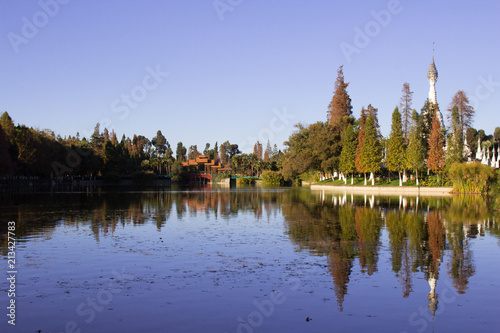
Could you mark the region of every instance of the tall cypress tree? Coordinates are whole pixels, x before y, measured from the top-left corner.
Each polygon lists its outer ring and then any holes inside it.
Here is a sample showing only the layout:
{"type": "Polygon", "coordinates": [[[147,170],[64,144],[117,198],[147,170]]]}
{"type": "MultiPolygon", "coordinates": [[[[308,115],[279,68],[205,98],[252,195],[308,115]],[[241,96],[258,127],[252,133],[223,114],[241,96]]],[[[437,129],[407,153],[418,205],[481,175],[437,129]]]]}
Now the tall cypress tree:
{"type": "Polygon", "coordinates": [[[365,130],[367,117],[366,109],[362,108],[360,117],[359,122],[360,129],[358,135],[358,140],[356,151],[355,163],[356,169],[359,172],[364,174],[365,182],[365,186],[366,184],[366,170],[363,159],[362,158],[362,154],[361,152],[363,148],[365,134],[365,130]]]}
{"type": "Polygon", "coordinates": [[[388,170],[394,172],[398,172],[399,178],[399,186],[402,186],[401,172],[405,168],[406,164],[405,158],[406,144],[403,131],[401,119],[401,115],[399,111],[398,107],[396,107],[392,115],[392,120],[391,131],[388,143],[388,147],[386,163],[388,170]]]}
{"type": "MultiPolygon", "coordinates": [[[[346,174],[351,174],[351,184],[353,184],[353,174],[356,170],[356,163],[355,165],[356,157],[357,139],[354,126],[350,123],[347,128],[343,131],[342,136],[342,150],[340,158],[340,163],[339,167],[340,171],[346,174]]],[[[345,179],[345,183],[348,181],[345,179]]]]}
{"type": "Polygon", "coordinates": [[[418,170],[422,168],[424,164],[425,158],[425,153],[423,143],[421,125],[422,122],[420,120],[417,111],[413,109],[412,119],[412,123],[410,131],[409,142],[407,150],[407,163],[408,168],[415,172],[416,178],[416,182],[417,186],[419,185],[418,170]]]}
{"type": "MultiPolygon", "coordinates": [[[[373,173],[378,172],[381,168],[381,161],[382,159],[380,143],[378,136],[377,130],[375,126],[374,117],[371,115],[369,115],[366,121],[365,128],[365,132],[362,149],[361,150],[361,159],[364,166],[365,172],[373,173]]],[[[372,180],[372,185],[374,185],[374,174],[372,180]]]]}

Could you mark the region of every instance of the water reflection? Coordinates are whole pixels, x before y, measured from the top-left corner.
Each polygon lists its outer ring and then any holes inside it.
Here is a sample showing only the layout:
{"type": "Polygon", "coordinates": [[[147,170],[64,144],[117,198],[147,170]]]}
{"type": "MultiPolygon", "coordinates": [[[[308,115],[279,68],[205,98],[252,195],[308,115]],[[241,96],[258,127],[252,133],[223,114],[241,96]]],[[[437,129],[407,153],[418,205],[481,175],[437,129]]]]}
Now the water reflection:
{"type": "Polygon", "coordinates": [[[296,192],[290,200],[283,200],[283,214],[288,224],[288,233],[293,241],[302,249],[306,249],[316,255],[327,256],[332,277],[339,311],[343,310],[344,299],[348,293],[348,287],[352,270],[357,260],[361,273],[371,276],[377,269],[382,238],[382,230],[386,229],[389,242],[392,269],[401,286],[402,297],[407,298],[413,291],[413,279],[418,276],[422,276],[429,282],[428,304],[433,316],[438,308],[439,296],[436,291],[441,265],[446,261],[446,270],[453,282],[453,286],[458,294],[466,293],[470,279],[475,273],[474,259],[468,239],[484,236],[486,232],[498,236],[500,228],[497,216],[489,208],[487,199],[475,196],[461,196],[442,198],[402,197],[377,197],[370,195],[356,196],[349,194],[336,194],[296,192]]]}
{"type": "MultiPolygon", "coordinates": [[[[428,306],[434,315],[439,306],[439,296],[436,291],[441,273],[446,272],[452,280],[457,294],[467,293],[470,278],[475,274],[474,255],[469,243],[469,239],[482,237],[487,233],[499,237],[500,229],[497,213],[490,209],[488,200],[482,197],[461,196],[441,198],[409,197],[385,197],[369,195],[336,194],[290,189],[271,189],[207,190],[202,188],[196,190],[135,192],[95,190],[91,191],[64,193],[19,193],[3,194],[1,198],[1,220],[17,222],[16,236],[21,243],[36,237],[49,237],[59,225],[73,226],[77,230],[84,225],[90,227],[96,241],[120,228],[151,223],[160,231],[171,218],[180,220],[205,216],[218,219],[231,219],[243,214],[259,221],[282,215],[286,224],[285,229],[290,239],[298,248],[327,259],[339,311],[343,311],[344,300],[348,297],[350,279],[354,268],[358,267],[362,274],[370,276],[379,270],[381,252],[384,247],[389,249],[391,270],[401,287],[401,296],[406,299],[414,291],[414,278],[424,278],[429,283],[428,306]]],[[[5,236],[6,228],[2,228],[0,235],[4,256],[7,241],[5,236]]]]}

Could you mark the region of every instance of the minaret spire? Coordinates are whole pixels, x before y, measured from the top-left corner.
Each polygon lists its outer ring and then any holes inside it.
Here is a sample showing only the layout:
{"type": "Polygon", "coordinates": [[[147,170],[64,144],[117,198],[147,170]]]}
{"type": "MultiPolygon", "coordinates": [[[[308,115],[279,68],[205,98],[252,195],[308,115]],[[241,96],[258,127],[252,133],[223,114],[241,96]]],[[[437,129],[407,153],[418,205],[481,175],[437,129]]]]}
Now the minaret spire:
{"type": "MultiPolygon", "coordinates": [[[[437,95],[435,87],[435,85],[438,79],[438,72],[435,64],[434,57],[434,42],[433,45],[433,54],[431,63],[428,70],[427,77],[428,80],[430,85],[428,101],[436,105],[438,104],[437,101],[437,95]]],[[[442,115],[440,111],[438,109],[437,115],[439,118],[442,128],[446,128],[445,127],[442,115]]]]}

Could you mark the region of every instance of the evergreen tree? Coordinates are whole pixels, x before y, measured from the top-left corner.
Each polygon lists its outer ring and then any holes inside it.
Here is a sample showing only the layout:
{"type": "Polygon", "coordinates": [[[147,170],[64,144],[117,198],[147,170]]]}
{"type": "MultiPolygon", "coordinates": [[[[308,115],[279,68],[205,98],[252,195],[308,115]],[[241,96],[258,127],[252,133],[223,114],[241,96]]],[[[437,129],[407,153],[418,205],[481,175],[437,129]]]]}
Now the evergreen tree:
{"type": "Polygon", "coordinates": [[[188,158],[189,160],[193,160],[197,158],[199,155],[199,153],[197,149],[197,145],[191,145],[188,150],[188,158]]]}
{"type": "Polygon", "coordinates": [[[421,110],[420,116],[420,120],[422,127],[421,126],[423,140],[424,150],[427,152],[429,148],[429,142],[430,134],[432,127],[432,123],[434,116],[439,110],[438,105],[434,103],[432,103],[428,98],[421,110]]]}
{"type": "Polygon", "coordinates": [[[356,156],[355,160],[356,170],[361,173],[365,174],[364,179],[365,177],[365,186],[366,184],[366,168],[364,164],[364,162],[362,158],[362,152],[364,141],[367,116],[366,109],[362,108],[360,117],[359,121],[359,125],[360,129],[359,128],[358,136],[356,152],[356,156]]]}
{"type": "Polygon", "coordinates": [[[459,163],[463,161],[463,157],[464,145],[462,139],[459,111],[457,105],[454,105],[452,109],[451,120],[451,132],[449,136],[446,154],[446,162],[448,166],[454,163],[459,163]]]}
{"type": "Polygon", "coordinates": [[[362,163],[364,167],[365,172],[369,172],[372,173],[372,185],[374,185],[374,173],[379,171],[381,168],[381,162],[382,158],[381,153],[381,149],[378,135],[373,116],[369,115],[366,121],[365,128],[365,132],[363,141],[363,145],[361,151],[361,157],[362,163]]]}
{"type": "Polygon", "coordinates": [[[438,173],[442,171],[445,165],[444,160],[444,138],[440,122],[437,116],[433,116],[432,126],[429,139],[429,147],[427,163],[428,168],[435,173],[438,173]]]}
{"type": "Polygon", "coordinates": [[[184,146],[182,142],[178,142],[176,150],[176,160],[180,162],[186,161],[186,154],[187,150],[185,146],[184,146]]]}
{"type": "Polygon", "coordinates": [[[279,151],[276,143],[275,145],[274,143],[271,157],[272,160],[277,160],[279,156],[279,151]]]}
{"type": "Polygon", "coordinates": [[[91,134],[91,139],[90,143],[93,149],[100,149],[103,143],[102,137],[100,133],[100,123],[97,123],[94,129],[94,131],[92,135],[91,134]]]}
{"type": "Polygon", "coordinates": [[[2,127],[5,134],[6,140],[8,140],[11,146],[15,144],[15,137],[16,135],[15,130],[15,126],[13,121],[9,114],[5,111],[0,118],[0,126],[2,127]]]}
{"type": "Polygon", "coordinates": [[[151,141],[153,145],[155,148],[155,156],[157,157],[161,157],[165,154],[167,141],[165,137],[162,133],[161,130],[158,130],[156,135],[151,141]]]}
{"type": "Polygon", "coordinates": [[[374,126],[376,130],[378,139],[380,140],[382,137],[380,130],[380,126],[378,120],[378,109],[369,104],[366,110],[368,116],[372,116],[373,122],[374,122],[374,126]]]}
{"type": "Polygon", "coordinates": [[[222,144],[221,144],[219,148],[219,154],[220,162],[224,165],[228,164],[227,163],[227,156],[226,145],[222,144]]]}
{"type": "Polygon", "coordinates": [[[412,108],[411,110],[413,92],[410,89],[409,83],[404,83],[402,91],[403,94],[401,98],[400,104],[402,119],[402,128],[404,136],[405,141],[408,145],[410,132],[412,116],[411,118],[412,108]]]}
{"type": "Polygon", "coordinates": [[[343,66],[340,66],[337,72],[337,77],[334,88],[334,94],[330,103],[328,107],[327,116],[328,122],[333,126],[338,126],[344,116],[348,117],[352,115],[351,99],[348,94],[346,90],[349,84],[344,81],[343,66]]]}
{"type": "Polygon", "coordinates": [[[399,178],[399,186],[402,186],[401,172],[405,168],[406,164],[405,157],[406,144],[403,130],[401,120],[401,115],[397,107],[396,107],[392,115],[392,120],[391,131],[390,136],[388,142],[388,148],[386,162],[387,167],[390,171],[394,172],[398,172],[399,178]]]}
{"type": "Polygon", "coordinates": [[[208,156],[210,151],[210,143],[206,143],[205,150],[204,148],[203,155],[208,156]]]}
{"type": "Polygon", "coordinates": [[[410,131],[409,142],[407,150],[407,162],[408,168],[415,172],[416,178],[416,182],[417,186],[419,185],[418,170],[422,168],[424,164],[425,158],[425,153],[424,148],[422,142],[423,141],[422,137],[421,124],[417,111],[413,109],[412,119],[412,123],[410,131]]]}
{"type": "MultiPolygon", "coordinates": [[[[353,175],[356,170],[356,158],[357,138],[353,124],[349,124],[347,128],[342,132],[342,150],[340,158],[339,170],[347,175],[351,173],[351,186],[353,183],[353,175]]],[[[347,182],[347,178],[345,178],[345,183],[347,182]]]]}

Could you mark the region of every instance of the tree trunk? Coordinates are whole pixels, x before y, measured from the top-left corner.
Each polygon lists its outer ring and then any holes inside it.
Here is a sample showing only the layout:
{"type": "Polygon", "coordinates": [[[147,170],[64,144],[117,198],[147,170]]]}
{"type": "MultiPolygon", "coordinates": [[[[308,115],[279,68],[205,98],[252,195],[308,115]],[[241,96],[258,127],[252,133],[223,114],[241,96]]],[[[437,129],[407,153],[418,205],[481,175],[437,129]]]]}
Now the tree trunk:
{"type": "Polygon", "coordinates": [[[419,185],[418,172],[418,168],[416,171],[416,184],[418,188],[419,185]]]}
{"type": "Polygon", "coordinates": [[[367,185],[366,173],[364,173],[364,185],[367,185]]]}
{"type": "Polygon", "coordinates": [[[352,173],[351,175],[351,185],[353,185],[353,179],[354,175],[352,173]]]}
{"type": "Polygon", "coordinates": [[[399,170],[399,186],[402,186],[401,172],[399,170]]]}

